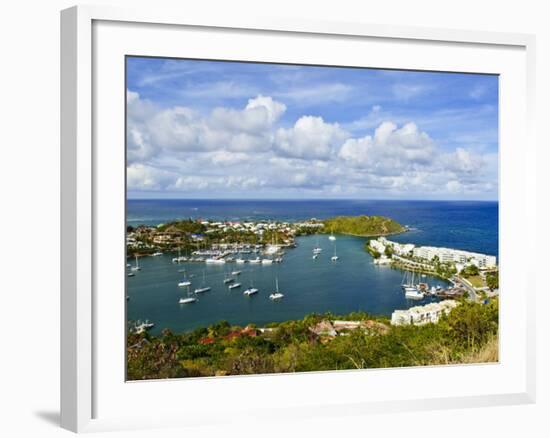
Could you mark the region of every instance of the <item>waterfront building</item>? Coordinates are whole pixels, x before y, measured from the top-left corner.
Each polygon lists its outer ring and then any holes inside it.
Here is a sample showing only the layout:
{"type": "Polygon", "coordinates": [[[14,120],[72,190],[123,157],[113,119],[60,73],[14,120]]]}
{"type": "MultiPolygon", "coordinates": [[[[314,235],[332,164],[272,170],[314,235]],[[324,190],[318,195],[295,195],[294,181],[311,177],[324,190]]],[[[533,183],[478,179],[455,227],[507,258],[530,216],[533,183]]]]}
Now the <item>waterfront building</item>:
{"type": "Polygon", "coordinates": [[[393,251],[394,255],[403,256],[409,256],[412,251],[413,257],[424,259],[431,262],[436,256],[441,263],[449,263],[466,265],[473,264],[479,268],[488,269],[496,267],[497,261],[495,256],[454,249],[441,247],[423,246],[417,247],[413,244],[403,244],[391,241],[382,236],[377,239],[374,239],[369,242],[369,246],[381,254],[384,254],[386,248],[391,247],[393,251]]]}
{"type": "Polygon", "coordinates": [[[403,255],[407,255],[414,249],[415,245],[413,244],[403,244],[396,242],[391,241],[384,237],[379,237],[378,239],[374,239],[370,241],[369,245],[375,250],[381,254],[384,254],[386,247],[391,247],[394,254],[403,255]]]}
{"type": "Polygon", "coordinates": [[[459,302],[452,300],[446,300],[436,303],[430,303],[426,305],[412,307],[406,310],[396,310],[392,313],[391,322],[392,325],[407,325],[411,324],[416,325],[421,325],[429,323],[437,323],[443,314],[449,314],[452,309],[459,305],[459,302]]]}
{"type": "Polygon", "coordinates": [[[480,268],[491,268],[496,266],[496,257],[494,256],[471,252],[456,249],[425,246],[413,248],[413,256],[431,261],[436,257],[443,263],[459,263],[463,265],[473,264],[480,268]]]}

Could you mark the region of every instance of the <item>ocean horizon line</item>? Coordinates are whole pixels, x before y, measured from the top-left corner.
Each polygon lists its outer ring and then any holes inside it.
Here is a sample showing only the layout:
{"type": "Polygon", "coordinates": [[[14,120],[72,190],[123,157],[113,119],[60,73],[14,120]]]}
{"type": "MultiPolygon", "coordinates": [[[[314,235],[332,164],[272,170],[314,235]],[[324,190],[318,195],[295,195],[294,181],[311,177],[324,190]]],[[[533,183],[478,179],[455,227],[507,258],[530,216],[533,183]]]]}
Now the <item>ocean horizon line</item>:
{"type": "Polygon", "coordinates": [[[498,203],[500,200],[456,199],[385,199],[345,198],[153,198],[127,197],[126,201],[256,201],[277,201],[292,202],[315,201],[329,202],[340,201],[388,202],[433,202],[462,203],[466,202],[487,203],[498,203]]]}

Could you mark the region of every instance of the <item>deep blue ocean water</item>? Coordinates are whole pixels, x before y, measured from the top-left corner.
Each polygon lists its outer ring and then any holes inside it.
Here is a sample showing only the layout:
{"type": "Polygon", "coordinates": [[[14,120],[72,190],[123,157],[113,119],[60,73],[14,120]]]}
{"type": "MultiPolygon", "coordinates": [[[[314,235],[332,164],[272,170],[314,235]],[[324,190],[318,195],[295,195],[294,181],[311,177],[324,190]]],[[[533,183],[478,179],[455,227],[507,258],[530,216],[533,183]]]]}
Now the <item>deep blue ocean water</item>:
{"type": "MultiPolygon", "coordinates": [[[[432,298],[417,302],[406,300],[400,286],[404,272],[385,266],[375,266],[369,254],[364,251],[365,238],[337,235],[336,248],[339,258],[338,262],[330,262],[334,247],[325,234],[319,240],[324,253],[316,260],[311,259],[312,249],[317,243],[317,236],[304,236],[297,239],[298,248],[287,250],[283,263],[269,266],[228,264],[224,266],[215,266],[198,263],[172,264],[172,253],[158,257],[143,257],[140,262],[142,269],[135,277],[127,278],[127,316],[129,320],[148,319],[156,323],[153,333],[157,333],[165,327],[179,332],[209,325],[221,320],[240,325],[255,323],[261,325],[269,322],[303,318],[306,314],[328,312],[343,314],[358,310],[389,316],[393,310],[429,302],[432,298]],[[203,274],[212,290],[200,295],[197,303],[179,306],[178,301],[186,292],[176,284],[182,279],[182,268],[193,281],[192,289],[201,286],[203,274]],[[223,283],[225,271],[238,269],[243,271],[237,280],[244,286],[240,289],[230,291],[223,283]],[[279,279],[280,289],[286,295],[281,302],[272,302],[268,297],[275,287],[275,278],[279,279]],[[241,293],[252,282],[260,291],[256,296],[246,297],[241,293]]],[[[179,218],[198,218],[222,220],[271,219],[292,221],[341,215],[381,215],[390,217],[410,227],[411,231],[390,238],[399,241],[423,245],[444,246],[498,255],[498,204],[493,202],[390,201],[320,200],[303,201],[167,200],[129,200],[127,215],[129,225],[164,223],[179,218]]],[[[431,285],[446,285],[442,280],[428,276],[422,279],[431,285]]]]}

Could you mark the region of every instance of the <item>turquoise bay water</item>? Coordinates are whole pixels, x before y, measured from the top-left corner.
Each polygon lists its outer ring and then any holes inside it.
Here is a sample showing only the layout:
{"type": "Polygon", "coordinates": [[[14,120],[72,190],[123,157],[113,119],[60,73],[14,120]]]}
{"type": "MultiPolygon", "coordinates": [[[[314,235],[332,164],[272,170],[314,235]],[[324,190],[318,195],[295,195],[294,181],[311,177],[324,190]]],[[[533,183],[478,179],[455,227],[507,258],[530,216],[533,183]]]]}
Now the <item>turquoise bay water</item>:
{"type": "MultiPolygon", "coordinates": [[[[404,272],[384,266],[374,265],[372,257],[363,250],[365,238],[337,235],[336,247],[339,259],[336,263],[330,261],[333,251],[333,244],[325,235],[319,239],[323,252],[317,260],[312,259],[312,250],[318,237],[306,236],[297,239],[297,248],[287,250],[283,263],[264,266],[252,264],[237,265],[233,263],[216,266],[203,263],[187,263],[173,264],[169,254],[158,257],[147,257],[140,260],[142,270],[134,276],[127,279],[127,291],[130,298],[127,304],[127,316],[129,320],[148,319],[157,324],[151,333],[157,333],[164,328],[169,328],[175,332],[186,331],[212,324],[220,320],[228,320],[231,324],[244,325],[251,323],[261,325],[269,322],[303,318],[306,314],[328,312],[343,314],[360,310],[375,314],[390,315],[393,310],[431,301],[431,297],[415,303],[405,299],[400,286],[404,272]],[[212,290],[198,295],[198,302],[181,306],[178,302],[179,298],[185,296],[187,289],[178,287],[177,283],[183,279],[182,268],[191,277],[192,289],[202,287],[203,271],[206,277],[206,283],[212,290]],[[223,283],[225,271],[242,270],[236,281],[243,283],[241,288],[230,290],[223,283]],[[268,297],[275,289],[275,276],[279,278],[279,289],[286,296],[280,301],[273,302],[268,297]],[[259,293],[248,298],[242,294],[252,280],[259,293]]],[[[447,286],[444,281],[429,276],[423,279],[431,285],[447,286]]]]}
{"type": "MultiPolygon", "coordinates": [[[[157,333],[165,327],[177,332],[190,330],[224,320],[241,325],[249,323],[264,324],[269,322],[303,318],[308,313],[329,311],[335,314],[343,314],[358,310],[381,315],[390,315],[392,311],[428,302],[431,298],[416,302],[407,301],[400,287],[403,272],[384,266],[376,266],[363,248],[366,239],[339,235],[336,242],[339,261],[335,263],[329,261],[333,251],[332,244],[325,235],[319,239],[324,253],[316,260],[312,259],[312,249],[317,241],[315,236],[297,238],[298,248],[288,250],[283,263],[269,266],[227,264],[223,266],[213,266],[202,263],[172,264],[172,254],[155,257],[144,257],[139,261],[143,269],[133,277],[127,279],[127,316],[129,320],[148,319],[157,324],[152,332],[157,333]],[[212,290],[198,295],[199,302],[180,306],[178,300],[187,292],[176,285],[184,276],[177,271],[185,268],[193,276],[191,289],[201,287],[203,271],[212,290]],[[238,280],[244,285],[239,289],[229,290],[223,283],[224,270],[243,270],[238,280]],[[279,302],[273,302],[267,297],[275,290],[275,275],[279,278],[280,289],[286,296],[279,302]],[[241,294],[249,286],[251,278],[260,291],[256,296],[246,297],[241,294]]],[[[390,217],[411,227],[411,231],[390,238],[396,241],[421,245],[444,246],[498,256],[498,202],[445,201],[308,200],[127,200],[127,224],[132,225],[146,224],[153,225],[183,218],[226,220],[263,220],[298,221],[314,217],[323,218],[339,215],[381,215],[390,217]]],[[[432,285],[445,284],[440,280],[428,277],[423,280],[432,285]]]]}

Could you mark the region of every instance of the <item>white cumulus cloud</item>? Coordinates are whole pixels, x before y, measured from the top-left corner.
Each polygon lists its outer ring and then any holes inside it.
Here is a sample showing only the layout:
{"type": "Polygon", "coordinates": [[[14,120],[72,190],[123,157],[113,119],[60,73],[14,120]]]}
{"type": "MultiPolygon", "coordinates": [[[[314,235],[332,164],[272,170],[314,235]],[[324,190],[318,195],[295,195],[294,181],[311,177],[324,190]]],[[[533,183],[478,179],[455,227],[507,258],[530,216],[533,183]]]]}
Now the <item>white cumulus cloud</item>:
{"type": "Polygon", "coordinates": [[[296,122],[292,128],[287,129],[281,128],[277,131],[275,139],[276,146],[282,154],[291,157],[310,159],[329,159],[335,149],[339,147],[349,134],[340,127],[337,123],[326,123],[322,117],[308,116],[302,116],[296,122]]]}

